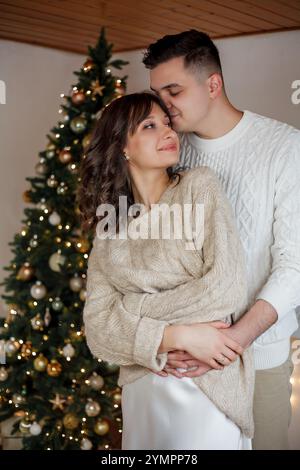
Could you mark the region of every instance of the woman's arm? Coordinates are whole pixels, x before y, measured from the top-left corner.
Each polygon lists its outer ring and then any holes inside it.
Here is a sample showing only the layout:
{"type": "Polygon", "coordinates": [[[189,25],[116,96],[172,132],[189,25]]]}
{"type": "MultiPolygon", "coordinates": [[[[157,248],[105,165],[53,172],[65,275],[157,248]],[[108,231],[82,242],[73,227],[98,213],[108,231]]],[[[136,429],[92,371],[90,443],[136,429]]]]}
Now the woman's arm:
{"type": "Polygon", "coordinates": [[[158,354],[158,349],[164,336],[165,327],[169,325],[166,321],[140,317],[140,311],[142,303],[146,294],[131,294],[123,295],[110,284],[101,270],[98,262],[99,256],[95,241],[89,257],[87,276],[87,296],[83,312],[83,318],[87,343],[93,355],[106,361],[120,365],[128,366],[137,364],[158,371],[164,367],[167,359],[167,354],[158,354]]]}

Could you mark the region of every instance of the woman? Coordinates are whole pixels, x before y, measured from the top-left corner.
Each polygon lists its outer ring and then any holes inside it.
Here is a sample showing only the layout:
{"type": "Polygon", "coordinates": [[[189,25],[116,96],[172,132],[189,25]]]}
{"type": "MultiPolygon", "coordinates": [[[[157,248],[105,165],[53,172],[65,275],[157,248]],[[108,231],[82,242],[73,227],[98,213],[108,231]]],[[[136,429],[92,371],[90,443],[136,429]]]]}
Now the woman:
{"type": "Polygon", "coordinates": [[[254,374],[251,349],[244,350],[225,333],[229,322],[234,321],[246,310],[246,286],[243,256],[229,205],[213,172],[206,167],[176,173],[172,168],[179,161],[179,139],[172,129],[168,110],[157,96],[147,93],[136,93],[113,101],[104,111],[96,126],[90,147],[82,164],[79,203],[85,228],[97,229],[89,259],[87,278],[87,298],[83,313],[87,343],[92,353],[103,360],[120,365],[119,385],[123,387],[122,395],[123,428],[122,449],[249,449],[253,433],[252,406],[254,374]],[[182,351],[189,357],[203,362],[203,375],[192,378],[185,376],[181,367],[166,374],[169,351],[182,351]],[[161,226],[171,219],[168,230],[167,238],[161,226]],[[139,212],[135,215],[132,204],[139,204],[139,212]],[[126,196],[129,212],[120,196],[126,196]],[[180,237],[177,232],[179,226],[185,226],[180,237]]]}

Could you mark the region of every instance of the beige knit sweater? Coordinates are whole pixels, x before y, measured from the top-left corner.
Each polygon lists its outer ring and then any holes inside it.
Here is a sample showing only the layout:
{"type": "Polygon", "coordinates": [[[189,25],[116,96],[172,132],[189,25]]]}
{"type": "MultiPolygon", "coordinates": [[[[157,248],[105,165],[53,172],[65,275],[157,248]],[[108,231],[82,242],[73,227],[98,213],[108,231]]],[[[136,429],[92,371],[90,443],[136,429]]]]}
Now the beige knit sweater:
{"type": "MultiPolygon", "coordinates": [[[[167,353],[159,354],[157,352],[162,340],[165,326],[172,324],[186,324],[231,319],[234,323],[247,308],[246,277],[243,254],[229,203],[214,173],[208,167],[201,167],[184,173],[179,184],[169,186],[158,201],[160,206],[178,204],[192,204],[193,210],[191,220],[194,230],[196,226],[196,204],[204,204],[204,236],[202,242],[200,235],[193,240],[196,249],[186,249],[186,239],[162,239],[110,239],[102,240],[95,236],[92,250],[89,258],[87,278],[87,297],[83,314],[87,342],[91,351],[96,357],[120,365],[119,386],[133,382],[153,370],[158,371],[163,369],[167,360],[167,353]]],[[[192,378],[195,382],[217,407],[239,426],[246,436],[253,437],[252,407],[254,383],[254,372],[252,352],[250,347],[233,363],[220,371],[212,370],[200,377],[192,378]]],[[[128,219],[133,223],[142,226],[151,214],[152,210],[136,219],[128,219]]]]}

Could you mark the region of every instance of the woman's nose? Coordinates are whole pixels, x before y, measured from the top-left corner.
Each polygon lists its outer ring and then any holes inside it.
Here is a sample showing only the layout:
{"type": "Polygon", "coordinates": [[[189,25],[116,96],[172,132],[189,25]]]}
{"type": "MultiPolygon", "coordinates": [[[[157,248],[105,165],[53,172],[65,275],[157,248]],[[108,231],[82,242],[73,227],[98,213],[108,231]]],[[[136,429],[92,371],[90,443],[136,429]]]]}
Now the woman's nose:
{"type": "Polygon", "coordinates": [[[165,130],[164,134],[164,138],[166,139],[171,138],[173,138],[177,136],[176,132],[171,128],[169,127],[168,126],[165,130]]]}

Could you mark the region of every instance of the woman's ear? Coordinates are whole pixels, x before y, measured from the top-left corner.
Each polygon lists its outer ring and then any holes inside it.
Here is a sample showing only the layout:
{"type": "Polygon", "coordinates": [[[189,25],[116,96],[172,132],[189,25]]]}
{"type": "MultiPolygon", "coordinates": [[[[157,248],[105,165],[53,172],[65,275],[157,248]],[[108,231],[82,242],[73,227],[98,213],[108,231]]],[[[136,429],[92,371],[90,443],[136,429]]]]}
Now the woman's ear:
{"type": "Polygon", "coordinates": [[[128,160],[130,159],[128,154],[127,153],[127,148],[125,148],[123,152],[124,157],[127,161],[128,160]]]}

